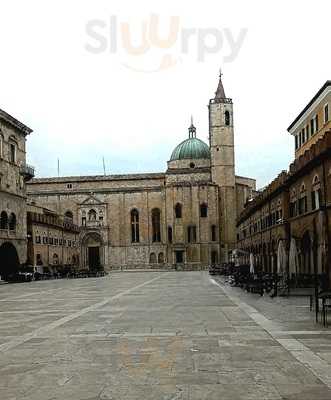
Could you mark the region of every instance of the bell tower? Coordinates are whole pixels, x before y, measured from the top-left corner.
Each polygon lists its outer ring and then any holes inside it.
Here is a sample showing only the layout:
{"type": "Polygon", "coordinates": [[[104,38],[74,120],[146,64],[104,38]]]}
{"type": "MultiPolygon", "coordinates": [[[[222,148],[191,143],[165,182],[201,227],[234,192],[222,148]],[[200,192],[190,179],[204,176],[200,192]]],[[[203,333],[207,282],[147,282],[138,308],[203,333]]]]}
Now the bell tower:
{"type": "Polygon", "coordinates": [[[229,259],[229,252],[235,248],[236,240],[236,198],[235,175],[234,138],[233,119],[233,104],[231,98],[226,97],[222,81],[222,73],[220,73],[218,86],[214,96],[209,103],[209,137],[211,156],[211,171],[212,181],[219,186],[219,234],[221,262],[227,262],[229,259]]]}

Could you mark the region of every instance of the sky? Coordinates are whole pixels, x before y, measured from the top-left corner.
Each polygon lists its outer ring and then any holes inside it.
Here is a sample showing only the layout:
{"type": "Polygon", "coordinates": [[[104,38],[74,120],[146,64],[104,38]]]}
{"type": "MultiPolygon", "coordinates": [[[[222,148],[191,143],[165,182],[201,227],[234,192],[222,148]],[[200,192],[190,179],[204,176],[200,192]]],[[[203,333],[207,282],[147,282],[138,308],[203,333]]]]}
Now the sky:
{"type": "Polygon", "coordinates": [[[58,158],[61,176],[103,174],[103,157],[107,174],[166,171],[166,163],[176,145],[187,138],[191,114],[197,129],[197,137],[208,142],[208,101],[214,96],[221,67],[226,95],[234,100],[236,174],[256,178],[258,187],[263,187],[287,167],[294,157],[294,140],[287,132],[288,126],[326,80],[331,79],[330,22],[331,3],[321,0],[309,1],[221,0],[200,2],[107,0],[76,1],[2,0],[0,7],[0,70],[1,74],[0,107],[34,130],[27,140],[27,161],[36,168],[36,177],[57,176],[58,158]]]}

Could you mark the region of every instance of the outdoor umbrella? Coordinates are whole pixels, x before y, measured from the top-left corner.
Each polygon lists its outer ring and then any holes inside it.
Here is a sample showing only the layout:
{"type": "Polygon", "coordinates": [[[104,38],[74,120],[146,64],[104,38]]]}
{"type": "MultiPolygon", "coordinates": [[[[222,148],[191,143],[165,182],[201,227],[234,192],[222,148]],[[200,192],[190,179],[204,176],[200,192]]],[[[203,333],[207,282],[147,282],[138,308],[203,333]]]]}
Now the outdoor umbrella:
{"type": "Polygon", "coordinates": [[[279,274],[283,274],[286,270],[286,254],[283,240],[280,240],[278,245],[277,256],[277,273],[279,274]]]}
{"type": "Polygon", "coordinates": [[[292,237],[290,244],[289,263],[289,271],[290,275],[294,273],[295,274],[299,273],[298,272],[299,266],[298,254],[297,251],[296,240],[293,238],[292,237]]]}
{"type": "Polygon", "coordinates": [[[254,274],[255,270],[254,267],[254,256],[251,252],[250,254],[250,273],[253,274],[254,274]]]}

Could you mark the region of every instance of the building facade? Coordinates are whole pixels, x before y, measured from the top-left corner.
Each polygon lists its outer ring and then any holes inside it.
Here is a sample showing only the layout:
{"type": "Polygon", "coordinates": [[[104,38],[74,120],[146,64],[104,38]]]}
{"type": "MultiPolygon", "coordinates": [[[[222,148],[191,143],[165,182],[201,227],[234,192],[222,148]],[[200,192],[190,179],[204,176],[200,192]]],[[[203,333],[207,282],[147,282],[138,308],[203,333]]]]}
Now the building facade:
{"type": "Polygon", "coordinates": [[[295,119],[288,128],[288,132],[295,138],[295,157],[297,158],[302,155],[308,149],[321,138],[323,137],[325,133],[331,129],[331,81],[327,81],[295,119]]]}
{"type": "Polygon", "coordinates": [[[292,135],[296,131],[295,138],[296,156],[288,171],[284,171],[260,193],[253,199],[249,201],[237,221],[237,247],[244,251],[243,262],[249,263],[249,254],[254,254],[256,264],[265,271],[276,272],[282,269],[287,271],[291,274],[304,273],[311,274],[316,272],[330,274],[330,241],[331,171],[331,131],[327,129],[330,125],[329,114],[325,113],[325,119],[316,132],[306,140],[297,138],[299,134],[303,135],[302,128],[312,115],[320,115],[321,110],[329,109],[330,100],[326,103],[326,97],[319,98],[330,85],[328,81],[291,125],[288,130],[292,135]],[[284,248],[286,263],[281,264],[279,258],[284,248]]]}
{"type": "Polygon", "coordinates": [[[189,137],[175,148],[167,164],[167,170],[163,173],[33,179],[28,185],[28,195],[31,200],[59,214],[72,214],[74,223],[80,227],[80,264],[81,268],[102,266],[108,269],[143,267],[157,267],[176,266],[180,268],[198,268],[227,260],[236,243],[235,226],[236,217],[240,209],[255,189],[255,180],[235,176],[234,153],[233,105],[231,99],[225,96],[221,76],[217,90],[209,105],[209,146],[196,137],[196,129],[192,122],[189,128],[189,137]]]}
{"type": "Polygon", "coordinates": [[[33,177],[34,173],[33,168],[26,165],[26,138],[32,131],[32,130],[5,112],[0,109],[0,276],[4,278],[18,269],[19,265],[26,262],[27,250],[26,205],[26,182],[33,177]]]}
{"type": "Polygon", "coordinates": [[[73,217],[70,213],[63,217],[49,210],[38,206],[34,204],[28,203],[27,208],[27,236],[28,240],[27,257],[27,264],[36,266],[38,271],[42,273],[45,267],[52,269],[63,269],[63,267],[79,267],[79,229],[77,225],[73,224],[73,217]]]}

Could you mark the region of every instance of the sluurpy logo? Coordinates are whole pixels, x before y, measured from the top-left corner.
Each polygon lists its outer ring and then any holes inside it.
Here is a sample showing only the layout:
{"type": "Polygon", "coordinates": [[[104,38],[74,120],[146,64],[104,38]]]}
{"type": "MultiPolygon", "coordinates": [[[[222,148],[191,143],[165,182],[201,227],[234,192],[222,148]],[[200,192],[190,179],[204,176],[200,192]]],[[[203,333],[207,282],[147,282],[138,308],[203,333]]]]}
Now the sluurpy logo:
{"type": "Polygon", "coordinates": [[[107,53],[111,55],[119,55],[120,62],[126,67],[139,72],[156,72],[165,70],[174,66],[183,61],[183,57],[192,57],[198,62],[204,62],[209,55],[222,53],[223,63],[233,62],[237,57],[247,35],[247,28],[241,28],[238,32],[234,32],[229,28],[182,28],[179,16],[170,16],[166,34],[162,30],[160,15],[152,14],[146,19],[137,24],[132,22],[119,21],[118,16],[110,16],[109,20],[98,19],[88,20],[85,28],[87,39],[85,50],[92,54],[98,55],[107,53]]]}

